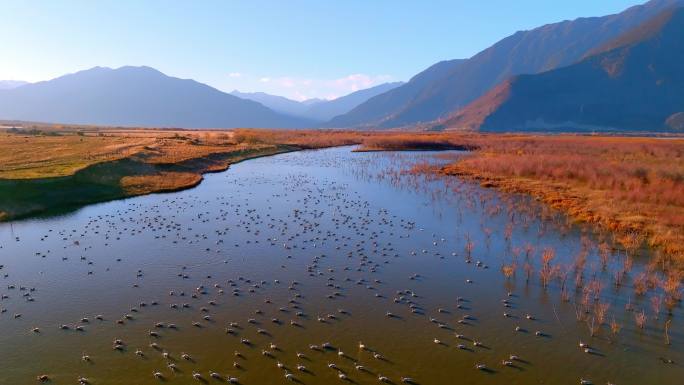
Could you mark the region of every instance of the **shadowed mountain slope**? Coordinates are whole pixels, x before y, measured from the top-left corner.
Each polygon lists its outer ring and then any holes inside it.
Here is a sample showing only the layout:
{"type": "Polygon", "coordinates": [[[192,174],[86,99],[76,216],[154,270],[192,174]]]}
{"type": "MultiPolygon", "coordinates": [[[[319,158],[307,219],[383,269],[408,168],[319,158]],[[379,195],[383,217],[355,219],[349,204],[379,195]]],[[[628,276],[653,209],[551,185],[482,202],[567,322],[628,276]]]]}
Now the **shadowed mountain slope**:
{"type": "Polygon", "coordinates": [[[535,75],[521,75],[504,82],[467,107],[441,123],[441,128],[454,129],[519,130],[527,129],[534,130],[560,129],[565,130],[659,130],[679,127],[684,106],[684,8],[677,8],[664,12],[653,19],[596,49],[577,64],[535,75]]]}
{"type": "Polygon", "coordinates": [[[583,18],[546,25],[527,31],[520,31],[500,41],[467,60],[439,63],[420,74],[403,86],[371,99],[344,115],[334,119],[326,125],[338,127],[361,126],[388,128],[426,122],[445,117],[467,105],[510,77],[521,74],[534,74],[573,64],[594,50],[671,7],[684,4],[684,0],[653,0],[645,4],[632,7],[618,14],[600,17],[583,18]],[[437,66],[441,66],[436,77],[431,75],[437,66]]]}

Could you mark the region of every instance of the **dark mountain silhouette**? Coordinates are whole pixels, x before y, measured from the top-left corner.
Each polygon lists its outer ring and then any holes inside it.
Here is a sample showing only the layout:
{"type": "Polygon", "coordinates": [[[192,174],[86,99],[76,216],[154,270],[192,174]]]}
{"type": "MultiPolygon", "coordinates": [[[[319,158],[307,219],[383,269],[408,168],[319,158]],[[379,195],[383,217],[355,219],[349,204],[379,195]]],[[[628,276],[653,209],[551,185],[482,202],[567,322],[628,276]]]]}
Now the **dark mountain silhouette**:
{"type": "Polygon", "coordinates": [[[429,121],[447,116],[454,111],[464,107],[513,75],[538,73],[573,64],[595,49],[667,9],[679,4],[684,4],[684,0],[653,0],[645,4],[632,7],[618,14],[601,17],[582,18],[547,25],[531,30],[518,32],[500,41],[469,59],[462,61],[443,62],[436,65],[441,67],[438,76],[434,76],[435,66],[429,68],[403,86],[372,98],[346,114],[332,120],[328,125],[340,127],[358,126],[381,127],[395,127],[429,121]],[[422,82],[416,85],[417,80],[425,78],[422,82]]]}
{"type": "Polygon", "coordinates": [[[48,81],[30,84],[8,90],[0,90],[0,119],[50,122],[124,126],[151,126],[164,127],[207,128],[255,127],[296,128],[311,125],[310,121],[277,113],[258,103],[233,96],[192,80],[174,78],[148,67],[123,67],[116,69],[97,67],[65,76],[48,81]]]}
{"type": "Polygon", "coordinates": [[[678,129],[683,126],[684,100],[684,7],[668,10],[589,53],[585,58],[576,64],[534,75],[521,75],[504,82],[482,97],[440,124],[444,128],[465,128],[509,131],[522,129],[541,130],[551,129],[594,130],[612,129],[617,130],[660,130],[668,128],[678,129]]]}
{"type": "Polygon", "coordinates": [[[372,97],[390,90],[404,84],[401,82],[396,82],[392,83],[385,83],[365,89],[353,92],[347,95],[332,100],[314,99],[310,99],[300,102],[280,96],[271,95],[263,92],[243,93],[236,90],[230,94],[245,99],[256,101],[273,110],[282,113],[314,120],[321,122],[326,121],[338,115],[346,113],[355,107],[372,97]]]}

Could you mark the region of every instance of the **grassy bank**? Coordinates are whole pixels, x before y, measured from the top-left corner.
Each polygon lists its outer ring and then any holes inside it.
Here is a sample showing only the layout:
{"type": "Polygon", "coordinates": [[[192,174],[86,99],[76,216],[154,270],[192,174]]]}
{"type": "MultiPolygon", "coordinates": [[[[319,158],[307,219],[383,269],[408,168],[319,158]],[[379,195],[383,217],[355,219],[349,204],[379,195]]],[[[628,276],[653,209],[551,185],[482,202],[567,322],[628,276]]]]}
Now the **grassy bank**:
{"type": "Polygon", "coordinates": [[[288,146],[265,146],[259,147],[240,149],[175,163],[149,163],[136,156],[117,160],[98,163],[79,170],[72,175],[47,178],[0,180],[0,219],[7,220],[41,214],[65,212],[88,204],[158,192],[170,192],[192,187],[201,182],[203,173],[224,170],[231,164],[247,159],[295,150],[288,146]]]}
{"type": "Polygon", "coordinates": [[[680,137],[641,137],[513,134],[490,135],[470,133],[455,133],[407,134],[368,138],[360,149],[367,151],[432,149],[467,149],[472,151],[446,167],[429,171],[477,181],[483,186],[508,192],[529,194],[553,207],[563,210],[576,220],[597,224],[613,232],[625,249],[634,250],[645,243],[660,250],[663,262],[677,264],[679,268],[684,268],[684,140],[680,137]]]}
{"type": "Polygon", "coordinates": [[[478,180],[483,186],[496,188],[503,191],[529,194],[552,206],[563,210],[578,220],[595,223],[616,233],[620,241],[626,249],[635,249],[645,242],[662,251],[663,256],[684,267],[684,139],[568,136],[490,136],[476,139],[477,151],[442,169],[443,173],[478,180]]]}
{"type": "Polygon", "coordinates": [[[0,131],[0,209],[0,221],[48,213],[64,212],[87,204],[158,192],[175,191],[195,186],[201,182],[203,173],[225,170],[229,165],[246,159],[297,150],[361,144],[370,138],[394,134],[356,132],[352,131],[273,130],[238,129],[229,131],[225,130],[140,129],[85,126],[71,126],[12,122],[0,131]]]}
{"type": "Polygon", "coordinates": [[[70,127],[42,125],[38,128],[5,130],[0,133],[0,146],[3,150],[0,156],[0,221],[46,213],[67,211],[87,204],[158,192],[168,192],[192,187],[201,182],[203,173],[222,171],[234,163],[251,158],[298,150],[360,143],[361,134],[332,131],[328,132],[251,130],[216,131],[133,129],[124,129],[93,127],[70,127]]]}
{"type": "Polygon", "coordinates": [[[475,139],[480,136],[473,134],[455,134],[433,133],[389,133],[387,134],[367,137],[363,139],[362,144],[356,151],[361,152],[392,151],[426,151],[433,150],[437,151],[448,150],[463,150],[461,151],[475,150],[477,145],[475,139]]]}

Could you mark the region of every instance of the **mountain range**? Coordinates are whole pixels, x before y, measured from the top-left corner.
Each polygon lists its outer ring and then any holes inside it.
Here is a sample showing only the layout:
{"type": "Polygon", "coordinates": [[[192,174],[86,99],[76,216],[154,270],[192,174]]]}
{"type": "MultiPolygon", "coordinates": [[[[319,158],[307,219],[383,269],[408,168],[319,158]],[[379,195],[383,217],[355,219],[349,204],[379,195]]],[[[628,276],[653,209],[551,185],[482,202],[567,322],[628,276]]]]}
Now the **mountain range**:
{"type": "Polygon", "coordinates": [[[675,8],[666,11],[614,40],[593,50],[577,63],[568,66],[534,75],[520,75],[507,80],[462,110],[441,122],[441,128],[495,130],[592,130],[661,130],[669,128],[679,129],[684,110],[684,8],[675,8]]]}
{"type": "Polygon", "coordinates": [[[301,102],[263,93],[241,93],[237,91],[228,94],[196,81],[171,77],[149,67],[135,67],[128,66],[115,69],[97,67],[43,82],[31,83],[16,81],[0,81],[0,119],[63,123],[121,126],[138,126],[204,128],[256,127],[263,128],[310,128],[337,115],[345,113],[370,98],[400,85],[402,83],[386,83],[332,100],[311,99],[301,102]]]}
{"type": "Polygon", "coordinates": [[[684,4],[684,0],[653,0],[645,4],[632,7],[618,14],[601,17],[584,18],[546,25],[529,31],[517,32],[466,60],[455,60],[436,64],[417,75],[404,85],[370,99],[344,115],[336,117],[326,125],[330,127],[354,127],[383,128],[400,127],[447,119],[494,88],[501,91],[503,82],[508,82],[511,77],[524,74],[537,74],[575,64],[599,48],[658,16],[661,12],[684,4]]]}
{"type": "Polygon", "coordinates": [[[243,93],[236,90],[230,94],[245,99],[256,101],[273,110],[281,113],[313,120],[319,122],[325,122],[339,115],[345,114],[354,108],[372,97],[386,92],[402,85],[404,82],[394,82],[390,83],[385,83],[365,89],[353,92],[347,95],[332,100],[314,99],[310,99],[299,102],[280,96],[271,95],[263,92],[243,93]]]}
{"type": "Polygon", "coordinates": [[[64,123],[123,126],[141,126],[203,128],[244,127],[273,127],[292,128],[309,127],[313,122],[308,120],[278,113],[256,102],[239,98],[193,80],[170,77],[152,68],[127,66],[116,69],[98,67],[63,76],[49,81],[28,84],[8,90],[0,90],[0,119],[64,123]]]}
{"type": "Polygon", "coordinates": [[[242,92],[235,90],[229,94],[240,98],[257,102],[277,112],[294,116],[303,116],[308,108],[312,106],[326,101],[322,99],[310,99],[303,101],[296,101],[282,96],[274,95],[262,92],[242,92]]]}

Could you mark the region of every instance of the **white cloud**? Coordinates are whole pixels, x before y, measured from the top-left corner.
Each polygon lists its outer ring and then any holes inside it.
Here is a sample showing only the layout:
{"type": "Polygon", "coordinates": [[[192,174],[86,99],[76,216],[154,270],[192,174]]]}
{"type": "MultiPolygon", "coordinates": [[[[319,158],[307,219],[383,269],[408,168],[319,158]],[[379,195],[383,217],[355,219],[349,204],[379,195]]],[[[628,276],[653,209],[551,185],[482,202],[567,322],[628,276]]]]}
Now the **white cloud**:
{"type": "Polygon", "coordinates": [[[297,86],[298,84],[297,80],[289,77],[283,77],[276,79],[276,81],[280,86],[287,88],[292,88],[297,86]]]}
{"type": "Polygon", "coordinates": [[[228,76],[232,78],[240,78],[244,75],[242,73],[238,72],[230,72],[228,76]]]}
{"type": "Polygon", "coordinates": [[[258,80],[263,83],[267,83],[270,82],[271,79],[268,77],[263,77],[258,80]]]}

